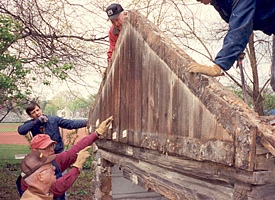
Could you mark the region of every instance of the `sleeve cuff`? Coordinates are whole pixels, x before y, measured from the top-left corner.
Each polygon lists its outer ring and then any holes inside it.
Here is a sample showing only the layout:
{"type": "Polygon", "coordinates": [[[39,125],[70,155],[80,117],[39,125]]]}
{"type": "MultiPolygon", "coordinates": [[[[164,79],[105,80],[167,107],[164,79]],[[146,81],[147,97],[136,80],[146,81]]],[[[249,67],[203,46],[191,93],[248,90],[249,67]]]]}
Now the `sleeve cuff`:
{"type": "Polygon", "coordinates": [[[99,134],[96,130],[95,133],[99,139],[100,135],[99,134]]]}

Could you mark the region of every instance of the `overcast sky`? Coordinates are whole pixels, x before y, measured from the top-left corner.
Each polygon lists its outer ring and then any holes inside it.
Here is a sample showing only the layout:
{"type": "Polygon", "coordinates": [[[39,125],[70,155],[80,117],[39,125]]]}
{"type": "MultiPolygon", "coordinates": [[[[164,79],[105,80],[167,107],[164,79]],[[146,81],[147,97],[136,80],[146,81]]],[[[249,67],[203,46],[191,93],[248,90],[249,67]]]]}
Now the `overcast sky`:
{"type": "MultiPolygon", "coordinates": [[[[82,77],[84,81],[79,81],[78,83],[68,82],[63,83],[57,80],[53,80],[53,85],[49,86],[40,85],[35,87],[35,92],[36,96],[41,96],[49,100],[53,98],[56,95],[65,91],[70,90],[74,90],[81,91],[84,97],[88,97],[91,94],[96,94],[100,85],[102,79],[101,74],[91,69],[91,72],[87,73],[86,77],[82,77]],[[90,86],[85,86],[88,82],[90,86]]],[[[213,10],[212,6],[206,6],[202,5],[195,0],[190,0],[185,2],[187,3],[192,11],[198,14],[202,19],[211,20],[218,19],[219,15],[213,10]]],[[[111,24],[107,19],[106,13],[102,11],[98,11],[96,19],[88,15],[84,15],[80,13],[86,19],[80,19],[87,22],[91,24],[100,21],[104,25],[103,30],[104,28],[107,36],[109,28],[111,24]]],[[[193,53],[190,50],[190,56],[194,58],[198,62],[209,62],[205,58],[193,53]]],[[[132,5],[131,1],[120,1],[122,5],[125,9],[137,9],[132,5]]],[[[70,0],[71,3],[82,3],[87,7],[86,0],[78,1],[70,0]]],[[[106,5],[115,1],[104,1],[106,5]]],[[[78,19],[74,18],[75,21],[78,21],[78,19]]],[[[106,52],[108,47],[106,45],[106,52]]],[[[105,55],[101,55],[104,57],[105,55]]],[[[82,23],[77,23],[80,24],[82,23]]]]}

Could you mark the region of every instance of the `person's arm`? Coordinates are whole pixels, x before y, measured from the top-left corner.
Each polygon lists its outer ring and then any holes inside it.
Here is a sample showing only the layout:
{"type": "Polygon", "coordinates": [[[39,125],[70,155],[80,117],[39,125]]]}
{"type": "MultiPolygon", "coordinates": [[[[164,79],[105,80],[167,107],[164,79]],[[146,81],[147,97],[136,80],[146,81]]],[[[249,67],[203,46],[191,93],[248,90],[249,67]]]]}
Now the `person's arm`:
{"type": "Polygon", "coordinates": [[[57,123],[59,127],[71,130],[71,129],[75,129],[82,128],[87,126],[88,120],[72,120],[66,119],[56,116],[55,116],[57,123]]]}
{"type": "Polygon", "coordinates": [[[35,127],[37,127],[39,130],[39,128],[41,124],[42,123],[38,120],[40,119],[35,119],[37,120],[29,120],[27,121],[23,124],[18,127],[18,133],[21,135],[26,135],[29,131],[35,127]]]}
{"type": "Polygon", "coordinates": [[[57,179],[55,183],[51,186],[50,190],[54,195],[54,197],[58,197],[65,193],[72,185],[75,181],[79,175],[80,174],[80,170],[76,167],[72,167],[72,168],[69,172],[65,174],[61,177],[57,179]]]}
{"type": "Polygon", "coordinates": [[[99,127],[95,130],[95,132],[83,138],[74,145],[68,150],[64,152],[57,154],[56,158],[55,160],[58,165],[60,168],[61,172],[63,172],[65,170],[72,164],[76,161],[77,157],[77,153],[82,150],[88,146],[91,146],[92,143],[98,139],[98,135],[99,136],[103,137],[108,130],[113,120],[113,117],[111,116],[100,123],[99,127]]]}
{"type": "Polygon", "coordinates": [[[51,189],[50,189],[52,193],[54,193],[55,196],[61,196],[74,182],[78,176],[85,163],[87,159],[87,158],[91,156],[89,152],[91,146],[88,146],[79,152],[77,158],[75,162],[72,166],[72,168],[68,173],[61,177],[57,179],[55,183],[52,185],[51,189]]]}
{"type": "Polygon", "coordinates": [[[65,171],[66,169],[76,161],[78,152],[86,147],[91,145],[92,143],[98,139],[98,137],[96,133],[93,133],[83,138],[74,145],[69,149],[61,153],[57,154],[57,156],[55,160],[58,165],[59,165],[61,172],[65,171]]]}
{"type": "Polygon", "coordinates": [[[229,22],[229,30],[225,37],[222,49],[218,53],[216,59],[215,57],[214,63],[221,67],[224,70],[228,70],[233,65],[235,61],[238,57],[244,50],[249,40],[249,38],[253,30],[253,21],[255,10],[256,0],[236,0],[233,6],[232,11],[229,22]]]}

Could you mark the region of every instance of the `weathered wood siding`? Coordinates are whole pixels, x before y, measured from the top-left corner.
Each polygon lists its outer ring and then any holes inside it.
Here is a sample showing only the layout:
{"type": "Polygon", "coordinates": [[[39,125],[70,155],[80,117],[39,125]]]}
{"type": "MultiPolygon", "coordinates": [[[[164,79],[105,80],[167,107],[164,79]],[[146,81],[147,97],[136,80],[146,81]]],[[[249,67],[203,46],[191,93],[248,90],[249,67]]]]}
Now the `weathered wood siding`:
{"type": "Polygon", "coordinates": [[[139,147],[157,151],[167,155],[181,156],[200,161],[209,161],[250,171],[254,170],[254,165],[256,158],[256,135],[261,136],[262,143],[272,151],[272,147],[266,141],[264,136],[268,130],[268,137],[273,138],[271,126],[261,120],[247,105],[213,78],[189,73],[184,70],[192,59],[161,32],[158,28],[136,12],[129,12],[128,18],[125,22],[121,33],[105,79],[102,83],[95,103],[91,107],[89,118],[89,125],[93,127],[110,115],[114,115],[114,121],[111,129],[108,134],[107,140],[134,147],[139,147]]]}

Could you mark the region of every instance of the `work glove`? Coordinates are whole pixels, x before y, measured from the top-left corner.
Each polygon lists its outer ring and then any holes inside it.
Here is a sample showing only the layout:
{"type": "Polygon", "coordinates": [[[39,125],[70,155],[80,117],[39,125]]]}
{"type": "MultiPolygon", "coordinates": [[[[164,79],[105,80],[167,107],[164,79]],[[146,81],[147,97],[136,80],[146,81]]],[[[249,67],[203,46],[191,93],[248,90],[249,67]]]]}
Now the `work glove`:
{"type": "Polygon", "coordinates": [[[87,158],[91,156],[89,152],[89,150],[91,147],[92,146],[87,146],[87,147],[80,151],[79,152],[77,158],[77,159],[73,165],[72,166],[76,167],[80,170],[82,169],[85,163],[87,158]]]}
{"type": "Polygon", "coordinates": [[[44,123],[48,121],[48,119],[45,115],[41,115],[38,119],[40,120],[40,122],[44,123]]]}
{"type": "Polygon", "coordinates": [[[113,119],[113,116],[111,116],[108,118],[99,125],[99,127],[95,130],[98,136],[102,136],[106,131],[107,133],[107,131],[112,123],[113,119]]]}
{"type": "Polygon", "coordinates": [[[216,76],[223,76],[224,74],[222,72],[221,68],[216,64],[212,65],[214,66],[209,66],[200,64],[193,62],[191,63],[190,63],[187,69],[188,72],[196,73],[200,73],[206,75],[215,77],[216,76]]]}

